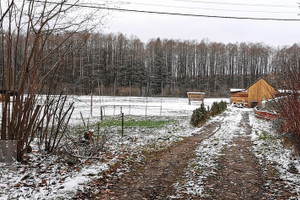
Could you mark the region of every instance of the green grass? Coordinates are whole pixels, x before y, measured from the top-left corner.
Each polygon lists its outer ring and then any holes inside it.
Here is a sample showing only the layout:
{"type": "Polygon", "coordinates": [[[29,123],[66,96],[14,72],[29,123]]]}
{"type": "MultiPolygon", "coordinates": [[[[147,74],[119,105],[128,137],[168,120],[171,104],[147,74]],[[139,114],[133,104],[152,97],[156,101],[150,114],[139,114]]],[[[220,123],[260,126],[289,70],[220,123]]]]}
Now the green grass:
{"type": "Polygon", "coordinates": [[[264,140],[268,139],[268,133],[265,132],[265,131],[261,131],[263,132],[259,135],[259,140],[264,140]]]}
{"type": "MultiPolygon", "coordinates": [[[[125,120],[124,124],[126,128],[127,127],[138,127],[155,128],[160,128],[167,124],[174,123],[177,121],[173,120],[160,121],[150,120],[138,120],[128,119],[130,120],[125,120]]],[[[108,127],[117,126],[121,126],[121,120],[119,119],[106,119],[100,122],[100,124],[101,127],[108,127]]]]}

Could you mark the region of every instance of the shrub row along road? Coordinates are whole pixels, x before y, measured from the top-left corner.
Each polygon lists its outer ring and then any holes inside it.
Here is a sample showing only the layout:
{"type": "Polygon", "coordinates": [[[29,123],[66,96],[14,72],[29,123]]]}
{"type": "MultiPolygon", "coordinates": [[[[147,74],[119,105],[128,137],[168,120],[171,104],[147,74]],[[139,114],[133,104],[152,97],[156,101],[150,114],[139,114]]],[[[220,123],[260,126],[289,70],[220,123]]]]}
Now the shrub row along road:
{"type": "MultiPolygon", "coordinates": [[[[96,180],[89,184],[90,189],[82,194],[81,198],[110,199],[167,199],[171,196],[176,196],[181,199],[267,199],[274,198],[274,194],[281,199],[294,196],[284,189],[280,184],[272,188],[265,188],[264,184],[270,177],[266,174],[251,150],[252,144],[250,137],[251,132],[251,128],[249,124],[249,117],[247,111],[241,111],[243,116],[242,121],[235,121],[236,125],[241,127],[241,132],[236,131],[232,144],[224,148],[221,155],[217,160],[217,167],[214,174],[207,179],[204,184],[205,188],[202,197],[192,195],[185,193],[178,195],[175,190],[174,185],[182,175],[189,162],[195,155],[195,149],[200,145],[202,141],[212,136],[223,126],[229,126],[223,123],[230,116],[230,112],[223,113],[223,119],[209,124],[202,128],[198,135],[187,138],[163,151],[146,154],[146,162],[133,164],[131,171],[120,178],[116,178],[113,176],[104,176],[100,179],[96,180]],[[98,193],[90,192],[96,189],[101,191],[98,193]]],[[[231,131],[230,126],[227,131],[231,131]]]]}

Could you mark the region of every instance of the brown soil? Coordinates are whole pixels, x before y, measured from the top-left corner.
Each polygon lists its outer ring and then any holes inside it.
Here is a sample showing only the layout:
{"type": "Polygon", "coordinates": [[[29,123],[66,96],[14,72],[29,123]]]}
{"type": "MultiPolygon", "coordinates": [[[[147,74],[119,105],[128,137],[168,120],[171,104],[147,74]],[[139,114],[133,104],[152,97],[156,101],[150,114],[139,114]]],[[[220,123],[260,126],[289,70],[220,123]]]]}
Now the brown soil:
{"type": "Polygon", "coordinates": [[[188,162],[194,155],[194,151],[201,141],[209,137],[214,134],[214,130],[220,125],[216,122],[208,125],[197,135],[192,137],[187,138],[163,151],[159,152],[150,153],[146,156],[147,158],[143,165],[139,164],[133,166],[132,172],[126,174],[120,179],[115,179],[111,180],[111,178],[107,176],[93,182],[93,187],[97,187],[102,188],[101,194],[93,195],[92,191],[88,192],[86,191],[84,195],[82,195],[83,198],[108,199],[116,199],[120,200],[125,199],[165,199],[170,195],[174,194],[174,190],[173,185],[182,172],[187,166],[188,162]],[[103,185],[109,186],[103,191],[103,185]]]}
{"type": "MultiPolygon", "coordinates": [[[[159,152],[150,153],[146,155],[146,160],[142,164],[134,163],[130,172],[126,174],[121,178],[115,178],[114,176],[106,175],[102,178],[92,182],[89,188],[85,192],[80,194],[80,198],[97,199],[119,199],[117,200],[128,199],[167,199],[168,196],[176,194],[173,185],[182,174],[184,169],[187,167],[189,160],[195,156],[195,149],[203,140],[213,135],[217,127],[220,127],[220,122],[215,122],[203,128],[201,132],[195,136],[187,138],[163,151],[159,152]]],[[[221,156],[217,160],[218,166],[215,175],[208,178],[205,183],[205,198],[195,197],[186,195],[182,199],[288,199],[288,197],[295,196],[286,190],[283,184],[278,183],[278,178],[269,175],[268,167],[263,168],[259,163],[257,158],[253,154],[251,149],[253,144],[247,135],[251,134],[251,128],[249,124],[249,117],[247,112],[245,112],[242,121],[240,125],[246,128],[247,134],[242,134],[237,136],[229,147],[224,149],[221,156]],[[265,187],[266,181],[277,182],[271,187],[265,187]]]]}

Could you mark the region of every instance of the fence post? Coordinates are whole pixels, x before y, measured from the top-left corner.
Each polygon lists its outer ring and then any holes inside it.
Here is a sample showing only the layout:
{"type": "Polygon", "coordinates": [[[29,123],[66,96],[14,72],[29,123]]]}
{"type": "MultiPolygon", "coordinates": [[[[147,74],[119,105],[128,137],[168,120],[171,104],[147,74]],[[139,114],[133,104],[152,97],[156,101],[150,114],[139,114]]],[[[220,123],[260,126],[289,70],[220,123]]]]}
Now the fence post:
{"type": "Polygon", "coordinates": [[[147,116],[148,102],[148,97],[146,97],[146,101],[145,112],[145,116],[147,116]]]}
{"type": "Polygon", "coordinates": [[[121,114],[122,120],[122,138],[124,135],[124,113],[121,114]]]}
{"type": "Polygon", "coordinates": [[[103,118],[103,107],[101,105],[100,110],[100,119],[102,122],[103,118]]]}
{"type": "Polygon", "coordinates": [[[161,99],[160,112],[160,117],[162,114],[162,103],[163,101],[161,97],[161,99]]]}
{"type": "Polygon", "coordinates": [[[90,114],[92,118],[93,115],[93,94],[91,91],[91,95],[90,106],[90,114]]]}
{"type": "Polygon", "coordinates": [[[80,111],[80,115],[85,128],[87,128],[85,121],[81,112],[80,111]]]}

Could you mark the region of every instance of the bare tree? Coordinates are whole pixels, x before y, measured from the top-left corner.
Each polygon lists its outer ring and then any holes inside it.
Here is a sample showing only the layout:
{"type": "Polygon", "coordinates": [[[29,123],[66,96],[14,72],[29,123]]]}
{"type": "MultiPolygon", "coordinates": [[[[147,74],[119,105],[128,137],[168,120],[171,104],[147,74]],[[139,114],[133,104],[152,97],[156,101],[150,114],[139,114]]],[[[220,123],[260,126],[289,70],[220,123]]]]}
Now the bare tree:
{"type": "MultiPolygon", "coordinates": [[[[62,65],[65,55],[69,53],[78,51],[86,41],[89,35],[86,29],[93,27],[88,27],[87,22],[91,20],[90,14],[80,17],[73,14],[80,6],[77,1],[72,3],[62,0],[55,2],[32,0],[24,0],[17,2],[13,0],[1,1],[1,10],[0,43],[3,56],[0,63],[2,69],[2,91],[5,99],[2,104],[1,127],[1,140],[17,140],[17,160],[21,161],[23,155],[27,150],[36,133],[41,129],[49,127],[44,123],[45,117],[49,116],[54,111],[45,106],[50,101],[39,102],[39,94],[44,90],[49,94],[53,91],[53,82],[48,85],[49,89],[45,90],[45,84],[48,78],[55,74],[58,67],[62,65]],[[76,38],[76,42],[70,39],[76,38]],[[50,113],[44,111],[48,109],[50,113]],[[42,67],[45,69],[43,72],[42,67]]],[[[58,99],[65,101],[62,97],[58,99]]]]}

